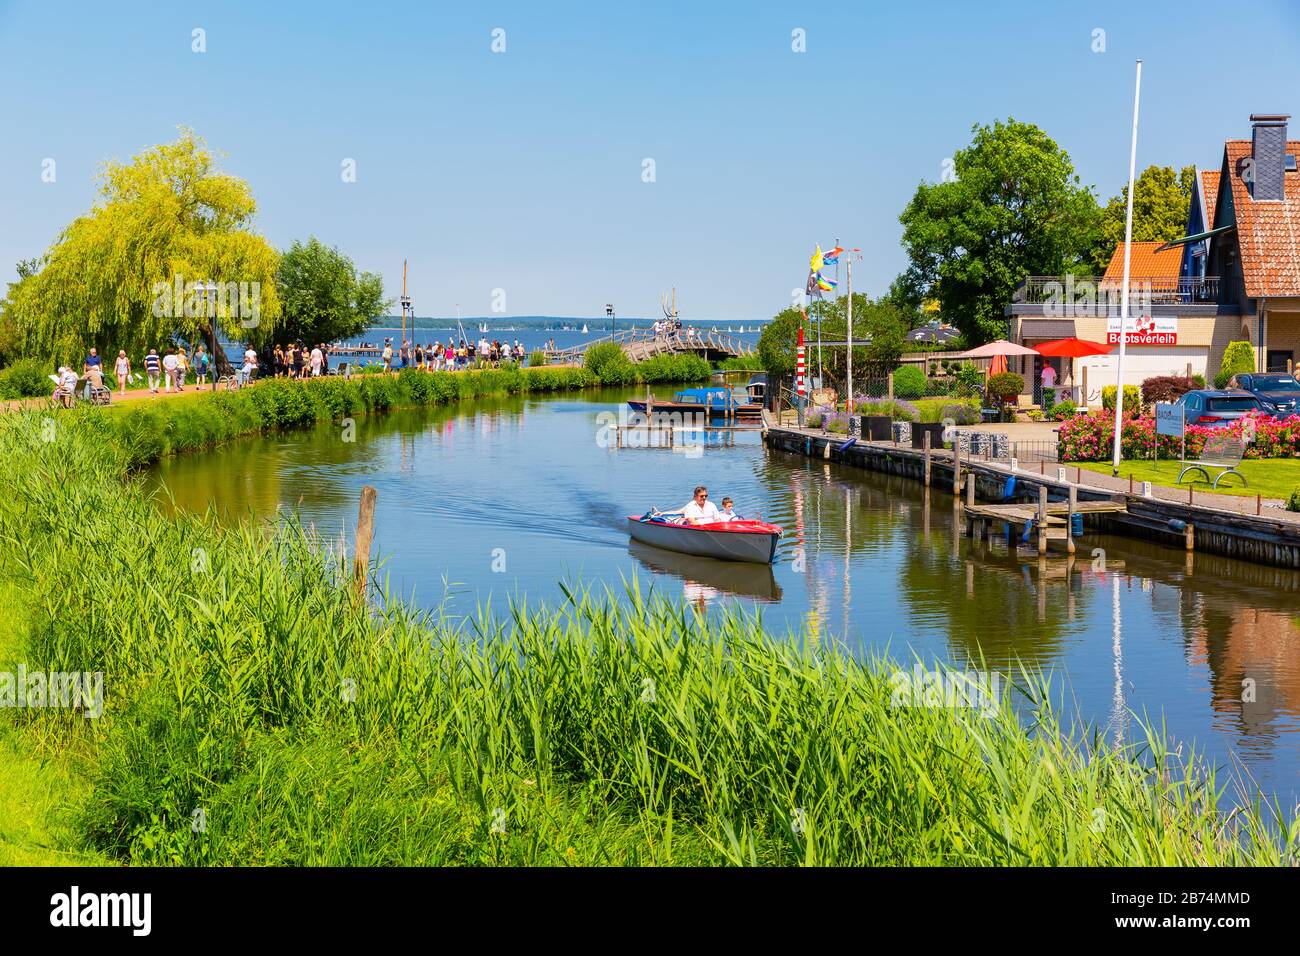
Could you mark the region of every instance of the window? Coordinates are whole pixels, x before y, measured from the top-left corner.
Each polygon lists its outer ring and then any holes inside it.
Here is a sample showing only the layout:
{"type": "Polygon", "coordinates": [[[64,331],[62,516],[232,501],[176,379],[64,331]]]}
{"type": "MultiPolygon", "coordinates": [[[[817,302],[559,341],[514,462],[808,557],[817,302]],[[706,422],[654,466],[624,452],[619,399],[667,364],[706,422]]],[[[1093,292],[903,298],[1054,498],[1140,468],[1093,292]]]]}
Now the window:
{"type": "Polygon", "coordinates": [[[1219,412],[1238,411],[1243,412],[1261,408],[1258,400],[1252,397],[1207,398],[1206,403],[1207,411],[1215,411],[1219,412]]]}

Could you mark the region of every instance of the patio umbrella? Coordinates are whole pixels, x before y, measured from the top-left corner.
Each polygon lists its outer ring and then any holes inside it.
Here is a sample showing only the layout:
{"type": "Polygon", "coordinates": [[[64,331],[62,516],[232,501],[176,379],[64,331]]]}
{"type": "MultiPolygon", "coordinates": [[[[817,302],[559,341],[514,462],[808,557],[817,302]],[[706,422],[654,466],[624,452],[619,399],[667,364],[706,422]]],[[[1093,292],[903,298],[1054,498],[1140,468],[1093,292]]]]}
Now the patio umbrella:
{"type": "Polygon", "coordinates": [[[1069,337],[1040,344],[1034,347],[1038,353],[1047,356],[1069,357],[1071,361],[1070,366],[1070,374],[1065,381],[1073,382],[1073,360],[1077,358],[1108,354],[1112,351],[1112,346],[1087,340],[1082,340],[1075,337],[1069,337]]]}
{"type": "Polygon", "coordinates": [[[1024,356],[1037,354],[1034,349],[1019,345],[1006,340],[998,340],[954,356],[958,358],[970,359],[985,358],[992,358],[998,356],[1024,356]]]}
{"type": "Polygon", "coordinates": [[[1070,337],[1042,343],[1034,347],[1033,351],[1046,356],[1076,358],[1107,354],[1111,353],[1112,347],[1101,343],[1070,337]]]}
{"type": "Polygon", "coordinates": [[[988,369],[988,376],[1000,374],[1007,371],[1006,355],[999,354],[993,357],[988,369]]]}

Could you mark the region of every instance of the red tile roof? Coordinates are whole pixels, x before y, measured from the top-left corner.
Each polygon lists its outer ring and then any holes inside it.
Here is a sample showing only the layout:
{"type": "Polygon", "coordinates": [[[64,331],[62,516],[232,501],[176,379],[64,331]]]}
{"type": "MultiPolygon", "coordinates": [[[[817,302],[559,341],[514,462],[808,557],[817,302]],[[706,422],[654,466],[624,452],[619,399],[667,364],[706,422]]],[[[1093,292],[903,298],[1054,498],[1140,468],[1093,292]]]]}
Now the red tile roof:
{"type": "MultiPolygon", "coordinates": [[[[1163,243],[1155,241],[1135,241],[1132,245],[1132,253],[1130,259],[1130,281],[1151,281],[1160,287],[1167,283],[1169,287],[1176,286],[1180,273],[1183,247],[1179,246],[1159,252],[1154,251],[1163,243]]],[[[1123,277],[1124,243],[1120,242],[1114,252],[1101,281],[1102,286],[1121,286],[1123,277]]]]}
{"type": "MultiPolygon", "coordinates": [[[[1225,145],[1225,157],[1237,227],[1237,234],[1246,293],[1250,297],[1300,295],[1300,173],[1290,172],[1284,174],[1284,202],[1254,201],[1237,171],[1240,160],[1251,155],[1252,145],[1249,140],[1229,140],[1225,145]]],[[[1300,155],[1300,141],[1292,140],[1287,143],[1287,153],[1300,155]]]]}
{"type": "Polygon", "coordinates": [[[1205,206],[1205,223],[1203,227],[1207,230],[1213,228],[1220,177],[1220,170],[1201,170],[1200,174],[1201,180],[1201,193],[1205,206]]]}

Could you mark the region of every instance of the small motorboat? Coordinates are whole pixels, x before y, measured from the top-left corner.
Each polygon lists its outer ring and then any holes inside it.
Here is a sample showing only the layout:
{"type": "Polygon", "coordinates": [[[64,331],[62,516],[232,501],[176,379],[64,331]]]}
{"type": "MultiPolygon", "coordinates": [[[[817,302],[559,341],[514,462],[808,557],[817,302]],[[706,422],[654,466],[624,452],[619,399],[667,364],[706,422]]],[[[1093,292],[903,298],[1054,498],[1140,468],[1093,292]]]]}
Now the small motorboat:
{"type": "Polygon", "coordinates": [[[733,521],[699,525],[673,522],[672,516],[648,514],[628,517],[630,535],[633,540],[665,550],[721,560],[765,564],[773,563],[782,528],[762,521],[737,519],[733,521]]]}
{"type": "MultiPolygon", "coordinates": [[[[762,401],[755,402],[748,393],[743,401],[737,399],[730,388],[723,386],[713,386],[681,390],[676,393],[672,401],[653,401],[650,409],[655,412],[674,412],[684,415],[696,415],[707,416],[710,421],[731,418],[756,421],[762,418],[762,401]]],[[[647,400],[630,400],[626,403],[632,411],[645,414],[647,410],[647,400]]]]}

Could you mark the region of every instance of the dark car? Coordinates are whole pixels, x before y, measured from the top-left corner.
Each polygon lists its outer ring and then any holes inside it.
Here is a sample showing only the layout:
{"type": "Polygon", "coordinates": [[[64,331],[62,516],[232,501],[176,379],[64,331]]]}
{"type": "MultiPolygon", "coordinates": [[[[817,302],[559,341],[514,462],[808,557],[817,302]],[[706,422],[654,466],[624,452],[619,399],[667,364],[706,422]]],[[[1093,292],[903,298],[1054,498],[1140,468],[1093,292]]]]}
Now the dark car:
{"type": "Polygon", "coordinates": [[[1201,389],[1187,392],[1174,403],[1184,407],[1185,424],[1213,427],[1226,426],[1253,411],[1273,414],[1258,398],[1246,391],[1237,389],[1213,390],[1201,389]]]}
{"type": "Polygon", "coordinates": [[[1300,383],[1293,374],[1269,372],[1271,373],[1239,373],[1230,382],[1230,386],[1241,389],[1255,396],[1265,407],[1267,411],[1279,417],[1285,417],[1300,412],[1300,383]]]}

